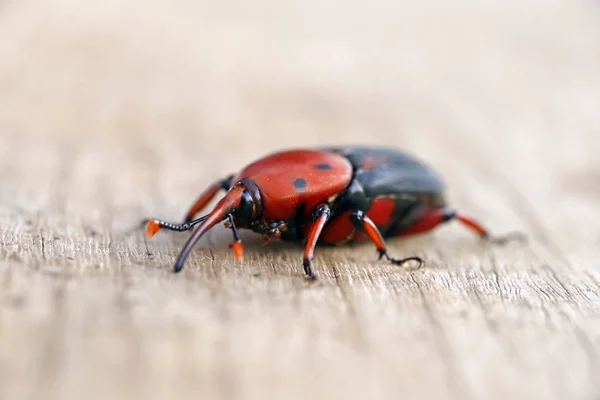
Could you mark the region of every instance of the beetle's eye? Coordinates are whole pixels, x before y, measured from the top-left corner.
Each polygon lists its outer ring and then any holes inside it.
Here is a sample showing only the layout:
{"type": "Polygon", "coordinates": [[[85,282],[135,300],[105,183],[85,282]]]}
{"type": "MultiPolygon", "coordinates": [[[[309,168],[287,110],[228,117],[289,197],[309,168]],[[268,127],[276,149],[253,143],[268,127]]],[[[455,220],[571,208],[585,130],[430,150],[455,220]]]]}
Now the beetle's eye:
{"type": "Polygon", "coordinates": [[[254,203],[252,198],[250,194],[247,190],[243,190],[241,199],[239,207],[236,211],[236,218],[243,220],[247,220],[251,219],[254,215],[254,203]]]}

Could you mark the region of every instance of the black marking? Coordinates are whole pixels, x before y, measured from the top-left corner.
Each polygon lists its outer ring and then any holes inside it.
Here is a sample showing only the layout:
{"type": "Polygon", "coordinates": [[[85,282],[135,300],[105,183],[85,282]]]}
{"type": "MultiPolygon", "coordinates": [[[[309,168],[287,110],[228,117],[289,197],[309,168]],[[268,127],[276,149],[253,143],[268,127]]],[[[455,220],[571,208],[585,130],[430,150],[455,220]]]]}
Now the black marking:
{"type": "MultiPolygon", "coordinates": [[[[296,232],[296,240],[303,241],[304,216],[306,209],[306,203],[301,203],[296,207],[296,212],[293,219],[294,221],[293,225],[296,232]]],[[[290,230],[289,223],[288,225],[288,230],[290,230]]]]}
{"type": "Polygon", "coordinates": [[[294,182],[294,185],[296,189],[304,189],[307,185],[307,183],[305,179],[301,178],[297,178],[294,182]]]}
{"type": "Polygon", "coordinates": [[[315,166],[317,169],[321,169],[325,170],[332,169],[332,166],[330,164],[326,163],[320,163],[315,165],[315,166]]]}
{"type": "Polygon", "coordinates": [[[251,196],[253,201],[256,208],[256,212],[254,217],[258,219],[263,215],[264,210],[264,206],[262,200],[260,191],[258,187],[254,181],[249,178],[242,178],[238,183],[246,187],[251,196]]]}

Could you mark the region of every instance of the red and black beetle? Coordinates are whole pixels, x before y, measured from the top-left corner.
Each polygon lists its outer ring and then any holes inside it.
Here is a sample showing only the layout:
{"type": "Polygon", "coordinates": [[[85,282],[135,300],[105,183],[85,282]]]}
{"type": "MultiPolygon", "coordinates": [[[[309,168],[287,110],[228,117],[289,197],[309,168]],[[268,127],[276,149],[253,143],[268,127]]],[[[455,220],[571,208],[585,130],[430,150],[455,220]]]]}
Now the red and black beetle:
{"type": "Polygon", "coordinates": [[[413,261],[422,266],[423,260],[418,257],[395,259],[388,254],[383,238],[413,234],[428,231],[445,222],[456,219],[487,240],[504,243],[515,234],[492,238],[486,229],[472,218],[448,207],[444,195],[444,185],[439,176],[427,166],[406,153],[392,149],[372,147],[323,147],[325,148],[288,150],[271,154],[249,165],[237,174],[216,182],[202,194],[188,212],[182,225],[159,220],[149,220],[146,233],[150,238],[161,228],[177,231],[185,231],[200,223],[199,229],[195,230],[183,248],[174,266],[175,273],[182,269],[187,256],[202,235],[215,225],[226,220],[226,226],[232,229],[234,241],[231,246],[238,260],[243,259],[243,248],[236,227],[249,229],[264,235],[266,240],[273,237],[288,241],[305,242],[303,265],[308,279],[317,280],[311,266],[316,244],[339,244],[368,238],[375,244],[380,259],[385,256],[392,263],[404,266],[413,261]],[[222,189],[228,191],[210,213],[198,219],[193,219],[215,196],[222,189]]]}

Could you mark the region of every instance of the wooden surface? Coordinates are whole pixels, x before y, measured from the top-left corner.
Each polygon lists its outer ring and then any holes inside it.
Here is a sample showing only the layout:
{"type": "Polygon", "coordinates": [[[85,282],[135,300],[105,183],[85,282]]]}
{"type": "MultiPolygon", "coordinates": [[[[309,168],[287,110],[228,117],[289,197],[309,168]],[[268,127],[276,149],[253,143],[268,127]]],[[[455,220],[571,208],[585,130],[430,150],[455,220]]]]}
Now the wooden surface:
{"type": "Polygon", "coordinates": [[[536,0],[503,2],[404,2],[265,1],[188,2],[43,0],[0,3],[0,399],[461,399],[600,399],[600,5],[589,0],[556,3],[536,0]],[[230,233],[218,227],[199,244],[181,275],[169,271],[187,234],[160,234],[150,241],[130,229],[147,216],[178,220],[204,187],[267,152],[285,147],[343,143],[374,143],[406,148],[444,172],[452,204],[484,221],[495,233],[518,229],[530,235],[530,245],[486,246],[456,223],[428,235],[388,243],[396,256],[420,255],[429,265],[414,273],[377,261],[371,245],[318,250],[315,265],[322,285],[307,288],[301,274],[301,248],[276,242],[265,248],[254,234],[244,232],[248,262],[238,266],[227,246],[230,233]]]}

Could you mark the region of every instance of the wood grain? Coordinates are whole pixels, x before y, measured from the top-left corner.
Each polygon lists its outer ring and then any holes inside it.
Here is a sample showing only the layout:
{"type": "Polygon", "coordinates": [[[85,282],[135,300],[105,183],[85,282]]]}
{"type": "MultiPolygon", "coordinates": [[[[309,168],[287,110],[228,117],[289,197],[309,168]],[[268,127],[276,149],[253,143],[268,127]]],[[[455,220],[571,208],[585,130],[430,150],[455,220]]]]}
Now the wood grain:
{"type": "Polygon", "coordinates": [[[600,131],[600,8],[592,1],[557,3],[533,0],[495,4],[464,0],[449,6],[442,2],[338,2],[334,1],[196,2],[46,0],[0,3],[0,399],[335,399],[600,399],[600,131]],[[148,216],[179,220],[202,188],[267,152],[287,147],[341,143],[372,143],[407,148],[443,172],[453,205],[485,222],[495,233],[517,229],[529,234],[530,244],[501,247],[483,244],[455,223],[429,235],[387,242],[396,256],[419,255],[427,260],[427,268],[411,272],[377,261],[372,245],[318,249],[315,266],[322,284],[307,288],[301,274],[301,247],[278,242],[265,247],[254,234],[245,232],[246,264],[238,265],[227,247],[230,233],[218,227],[199,243],[181,275],[169,271],[187,235],[162,233],[148,241],[133,227],[148,216]]]}

